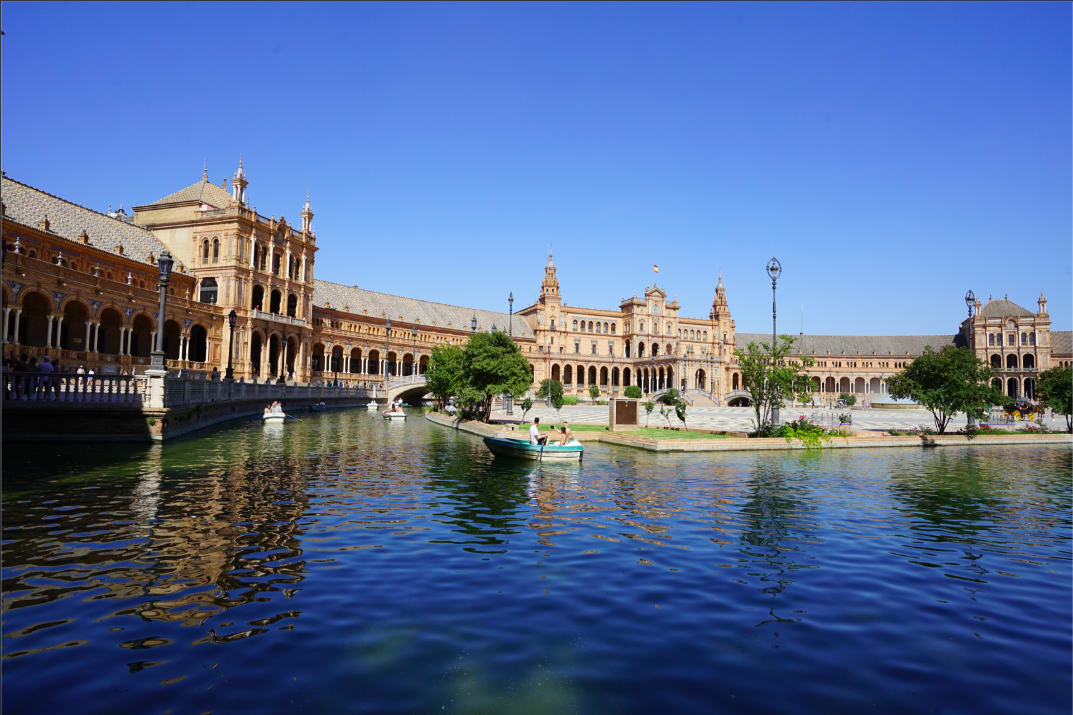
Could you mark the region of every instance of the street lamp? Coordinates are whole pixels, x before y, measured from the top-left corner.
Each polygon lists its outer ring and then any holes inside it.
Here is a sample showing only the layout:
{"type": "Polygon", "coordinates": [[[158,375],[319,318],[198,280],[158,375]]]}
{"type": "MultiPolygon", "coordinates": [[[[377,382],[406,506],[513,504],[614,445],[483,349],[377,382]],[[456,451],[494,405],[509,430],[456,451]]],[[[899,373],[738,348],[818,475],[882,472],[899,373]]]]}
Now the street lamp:
{"type": "Polygon", "coordinates": [[[477,319],[475,315],[475,313],[471,319],[471,330],[475,333],[477,329],[477,319]]]}
{"type": "Polygon", "coordinates": [[[233,354],[234,332],[237,319],[237,313],[233,308],[228,315],[228,320],[230,331],[230,336],[228,356],[228,362],[225,374],[225,379],[229,380],[233,380],[233,354]]]}
{"type": "Polygon", "coordinates": [[[164,348],[163,348],[165,312],[167,289],[171,271],[174,261],[170,253],[165,249],[158,258],[160,298],[157,325],[157,339],[155,349],[152,353],[151,364],[151,370],[159,372],[166,372],[164,348]]]}
{"type": "MultiPolygon", "coordinates": [[[[775,367],[776,333],[776,283],[782,271],[781,264],[776,257],[772,257],[766,267],[766,271],[772,282],[773,300],[773,318],[772,347],[773,367],[775,367]]],[[[771,409],[771,418],[773,427],[777,427],[779,423],[779,396],[776,387],[771,409]]]]}
{"type": "Polygon", "coordinates": [[[509,311],[509,336],[513,336],[512,329],[512,325],[513,303],[514,301],[512,291],[511,291],[508,297],[509,311]]]}
{"type": "Polygon", "coordinates": [[[417,372],[416,340],[418,333],[416,322],[412,327],[413,349],[412,370],[411,374],[416,376],[417,372]]]}
{"type": "MultiPolygon", "coordinates": [[[[973,322],[973,313],[975,305],[975,296],[971,288],[965,295],[964,300],[966,304],[968,313],[969,346],[972,351],[975,359],[975,332],[973,322]]],[[[967,428],[971,429],[976,427],[976,418],[972,415],[967,413],[967,428]]]]}

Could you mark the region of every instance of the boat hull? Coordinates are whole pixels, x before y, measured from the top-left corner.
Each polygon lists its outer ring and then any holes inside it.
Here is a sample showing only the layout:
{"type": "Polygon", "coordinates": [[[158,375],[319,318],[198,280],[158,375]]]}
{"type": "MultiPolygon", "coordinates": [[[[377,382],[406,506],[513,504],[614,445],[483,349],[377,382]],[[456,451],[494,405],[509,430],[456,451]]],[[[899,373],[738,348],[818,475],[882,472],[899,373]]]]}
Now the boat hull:
{"type": "Polygon", "coordinates": [[[282,413],[275,413],[267,415],[263,415],[262,418],[264,424],[281,424],[285,422],[287,416],[282,413]]]}
{"type": "Polygon", "coordinates": [[[383,415],[384,419],[393,420],[405,420],[405,413],[398,413],[384,412],[383,415]]]}
{"type": "Polygon", "coordinates": [[[582,459],[584,449],[582,445],[569,446],[551,445],[542,447],[538,445],[534,445],[525,440],[507,438],[485,437],[484,442],[491,452],[497,456],[508,457],[538,461],[578,461],[582,459]]]}
{"type": "Polygon", "coordinates": [[[375,401],[371,401],[366,405],[366,409],[367,409],[371,411],[375,411],[378,409],[378,405],[375,401]]]}

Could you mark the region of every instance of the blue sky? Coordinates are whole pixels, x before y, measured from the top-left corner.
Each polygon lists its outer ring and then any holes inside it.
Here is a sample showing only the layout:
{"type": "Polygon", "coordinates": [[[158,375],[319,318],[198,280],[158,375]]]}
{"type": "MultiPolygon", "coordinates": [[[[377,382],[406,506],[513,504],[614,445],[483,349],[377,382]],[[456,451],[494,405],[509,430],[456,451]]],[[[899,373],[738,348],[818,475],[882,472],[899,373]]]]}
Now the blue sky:
{"type": "Polygon", "coordinates": [[[307,189],[311,192],[318,238],[316,277],[426,299],[502,311],[512,290],[519,309],[535,300],[550,243],[568,304],[610,308],[656,279],[690,316],[707,317],[718,272],[722,272],[739,331],[770,330],[770,284],[762,269],[773,254],[784,264],[779,291],[780,332],[886,334],[951,332],[964,316],[963,292],[1008,297],[1031,309],[1044,289],[1055,329],[1071,326],[1071,164],[1071,6],[1067,4],[235,4],[3,4],[1,153],[7,175],[96,209],[150,202],[199,179],[203,160],[216,183],[231,175],[242,153],[257,211],[296,220],[307,189]]]}

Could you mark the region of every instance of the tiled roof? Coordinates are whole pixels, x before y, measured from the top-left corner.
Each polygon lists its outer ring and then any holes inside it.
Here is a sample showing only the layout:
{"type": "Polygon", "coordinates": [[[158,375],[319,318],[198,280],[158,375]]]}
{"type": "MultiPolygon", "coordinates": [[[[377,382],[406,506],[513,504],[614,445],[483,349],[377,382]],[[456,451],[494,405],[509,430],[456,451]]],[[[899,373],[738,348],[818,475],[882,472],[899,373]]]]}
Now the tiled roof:
{"type": "MultiPolygon", "coordinates": [[[[394,321],[415,322],[420,325],[446,327],[469,331],[472,317],[476,316],[479,330],[489,331],[494,327],[500,330],[507,330],[510,314],[450,305],[397,296],[321,280],[314,280],[314,294],[313,301],[315,305],[373,317],[387,317],[394,321]]],[[[534,338],[534,334],[525,319],[515,315],[512,324],[514,337],[534,338]]]]}
{"type": "Polygon", "coordinates": [[[198,201],[217,208],[225,208],[230,204],[232,197],[225,189],[218,185],[212,183],[203,177],[200,181],[172,194],[153,202],[148,205],[177,203],[191,201],[198,201]]]}
{"type": "Polygon", "coordinates": [[[1051,331],[1050,334],[1052,354],[1065,355],[1073,354],[1073,331],[1051,331]]]}
{"type": "MultiPolygon", "coordinates": [[[[869,336],[803,335],[795,336],[794,352],[803,355],[845,355],[849,356],[894,355],[921,355],[927,345],[937,350],[947,345],[955,345],[955,334],[941,335],[869,336]]],[[[751,342],[771,344],[771,333],[759,334],[737,332],[735,340],[738,347],[743,348],[751,342]]]]}
{"type": "Polygon", "coordinates": [[[87,233],[91,246],[114,253],[116,245],[123,247],[123,256],[147,263],[149,254],[159,256],[166,247],[152,233],[145,229],[82,206],[73,203],[4,176],[2,182],[2,199],[9,217],[14,221],[32,227],[38,227],[40,222],[47,216],[50,224],[50,232],[77,242],[83,230],[87,233]]]}
{"type": "Polygon", "coordinates": [[[979,310],[979,316],[983,318],[1026,317],[1032,317],[1036,314],[1006,299],[994,299],[989,301],[979,310]]]}

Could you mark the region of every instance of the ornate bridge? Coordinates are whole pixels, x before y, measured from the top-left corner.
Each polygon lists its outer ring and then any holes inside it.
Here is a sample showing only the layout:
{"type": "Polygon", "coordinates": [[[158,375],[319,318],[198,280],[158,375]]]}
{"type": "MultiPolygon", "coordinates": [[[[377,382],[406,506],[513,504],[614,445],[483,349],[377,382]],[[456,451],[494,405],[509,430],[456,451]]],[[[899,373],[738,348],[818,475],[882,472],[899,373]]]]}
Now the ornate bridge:
{"type": "Polygon", "coordinates": [[[388,403],[397,399],[427,393],[425,376],[421,374],[399,377],[393,377],[388,382],[387,397],[388,403]]]}

